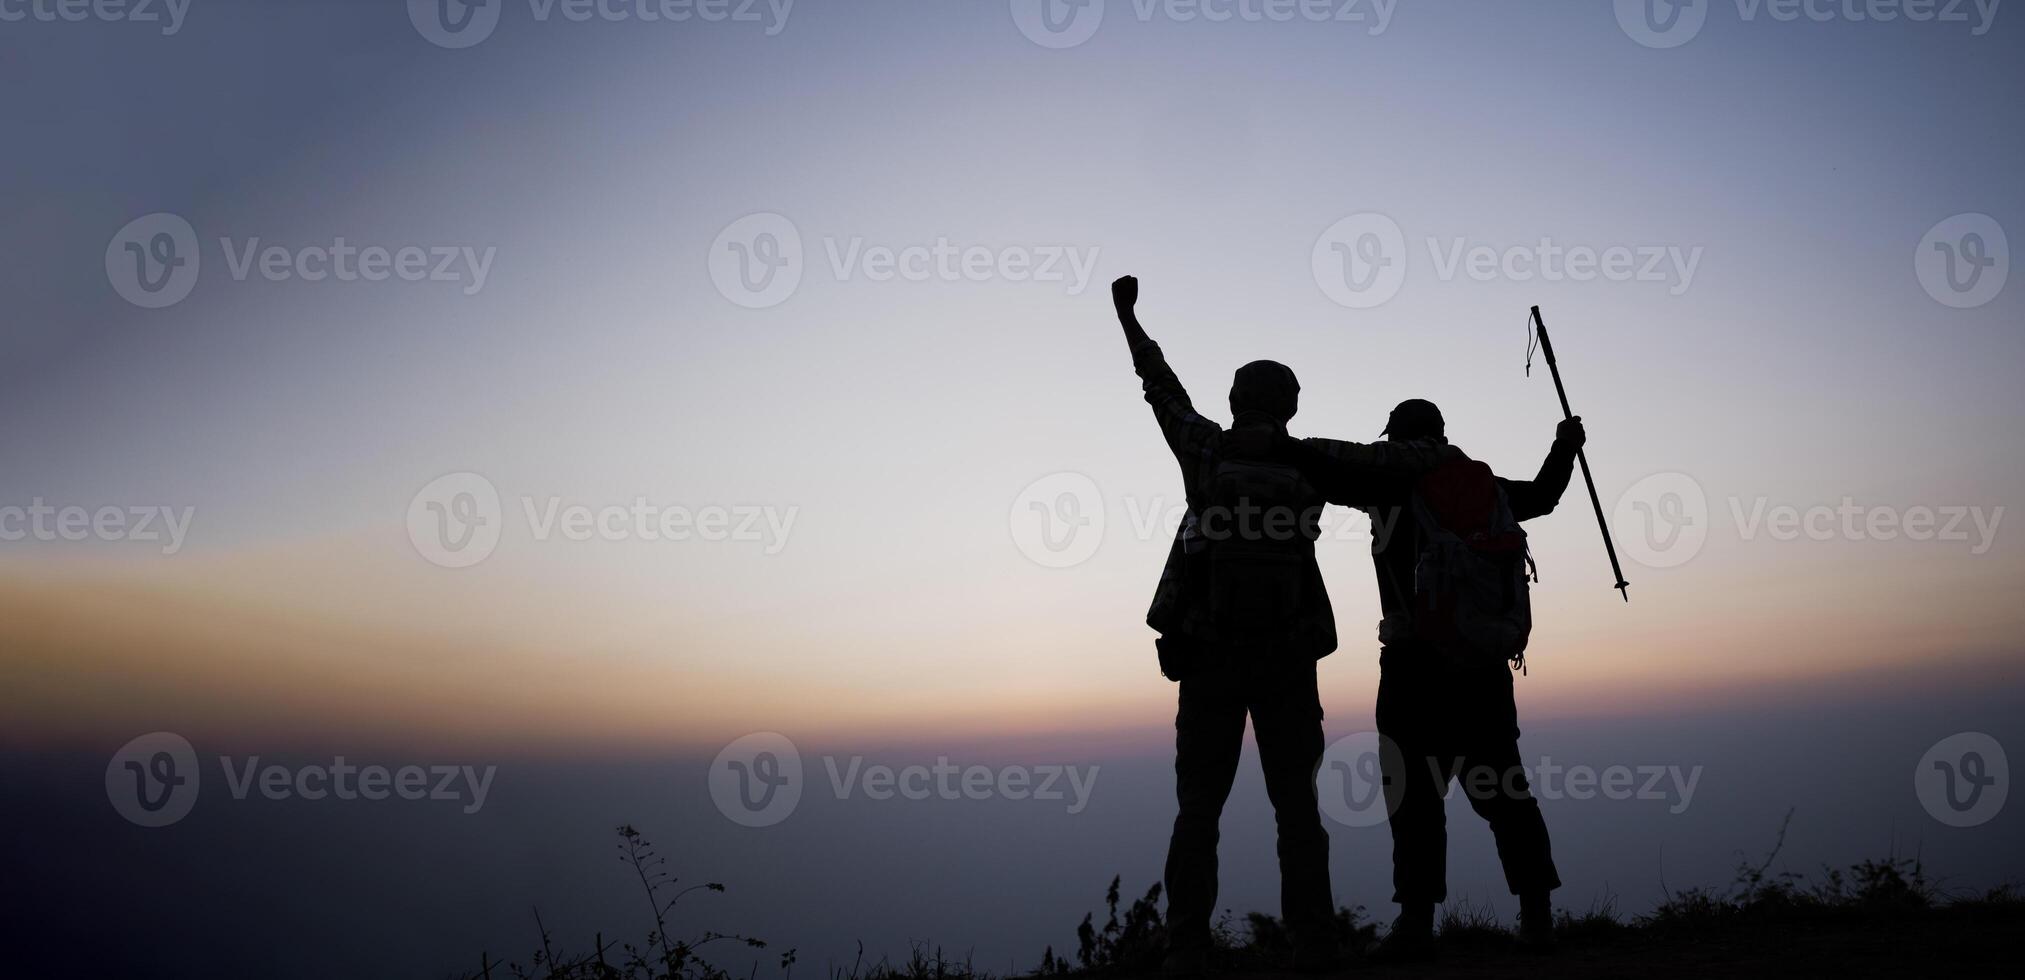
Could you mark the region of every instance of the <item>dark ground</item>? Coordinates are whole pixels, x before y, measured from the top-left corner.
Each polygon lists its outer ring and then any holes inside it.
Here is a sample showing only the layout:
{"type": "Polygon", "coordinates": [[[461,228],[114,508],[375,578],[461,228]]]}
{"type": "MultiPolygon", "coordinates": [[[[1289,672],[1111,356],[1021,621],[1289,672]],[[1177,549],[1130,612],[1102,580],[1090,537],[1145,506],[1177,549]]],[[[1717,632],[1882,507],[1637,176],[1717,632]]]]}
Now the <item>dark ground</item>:
{"type": "MultiPolygon", "coordinates": [[[[1626,927],[1601,936],[1564,938],[1561,950],[1545,955],[1519,953],[1500,937],[1484,935],[1446,944],[1436,959],[1424,963],[1391,965],[1358,963],[1336,975],[1360,977],[1635,977],[1645,980],[1668,978],[1827,976],[1887,978],[2017,976],[2020,964],[2019,941],[2025,938],[2025,905],[1995,908],[1952,907],[1890,920],[1802,921],[1757,924],[1731,923],[1702,932],[1626,927]]],[[[1294,977],[1284,973],[1232,972],[1229,977],[1294,977]]]]}

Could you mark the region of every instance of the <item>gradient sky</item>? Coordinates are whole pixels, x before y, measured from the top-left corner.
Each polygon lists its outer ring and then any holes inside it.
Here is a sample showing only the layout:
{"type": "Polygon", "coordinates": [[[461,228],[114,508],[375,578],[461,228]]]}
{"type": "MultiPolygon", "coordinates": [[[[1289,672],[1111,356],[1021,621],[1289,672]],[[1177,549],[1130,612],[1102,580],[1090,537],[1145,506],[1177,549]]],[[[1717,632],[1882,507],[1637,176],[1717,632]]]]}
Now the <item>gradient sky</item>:
{"type": "MultiPolygon", "coordinates": [[[[2025,387],[2025,284],[1966,310],[1936,302],[1914,266],[1929,228],[1965,212],[2025,235],[2022,13],[2001,5],[1990,24],[1786,21],[1722,0],[1687,44],[1659,50],[1631,38],[1608,3],[1400,2],[1387,23],[1202,22],[1109,0],[1095,36],[1066,50],[1035,44],[1015,24],[1022,3],[798,0],[776,34],[757,23],[574,22],[505,0],[494,33],[464,50],[432,45],[396,1],[193,2],[173,37],[146,23],[0,21],[0,206],[0,506],[194,507],[182,550],[129,541],[0,541],[0,740],[13,749],[105,749],[157,728],[240,751],[376,745],[574,758],[710,753],[737,735],[770,729],[840,750],[1115,753],[1157,763],[1173,701],[1142,621],[1169,534],[1135,532],[1137,515],[1178,505],[1181,482],[1139,395],[1104,284],[1139,275],[1142,317],[1206,413],[1220,418],[1231,369],[1258,356],[1288,362],[1305,383],[1296,434],[1370,440],[1401,398],[1437,400],[1454,441],[1510,477],[1531,475],[1560,414],[1542,364],[1524,375],[1526,307],[1544,307],[1633,585],[1619,601],[1579,486],[1530,531],[1542,572],[1522,714],[1609,746],[1610,719],[1666,716],[1698,732],[1811,704],[1918,698],[1927,714],[1866,733],[1885,756],[1916,758],[1948,725],[1997,727],[2021,693],[2025,387]],[[494,254],[482,290],[444,282],[235,281],[222,239],[286,245],[460,246],[494,254]],[[600,507],[632,503],[794,511],[784,542],[535,541],[519,515],[521,497],[600,507]],[[1654,248],[1698,255],[1692,280],[1583,282],[1443,277],[1429,247],[1529,247],[1545,238],[1559,248],[1654,248]],[[880,280],[829,262],[856,241],[867,247],[1068,248],[1095,259],[1086,282],[880,280]],[[480,473],[506,498],[504,538],[475,568],[438,568],[409,539],[410,502],[440,475],[480,473]],[[187,299],[158,310],[127,303],[108,278],[107,246],[130,220],[179,214],[200,239],[201,273],[187,299]],[[1902,517],[1918,508],[1972,508],[1995,526],[1954,542],[1747,534],[1736,515],[1844,502],[1902,517]],[[1405,281],[1382,306],[1349,309],[1325,294],[1310,261],[1325,228],[1370,211],[1403,229],[1405,281]],[[712,282],[719,232],[755,212],[784,215],[804,243],[800,286],[778,306],[741,308],[712,282]],[[1030,561],[1012,533],[1027,487],[1062,472],[1098,486],[1108,526],[1089,560],[1061,569],[1030,561]],[[1702,495],[1705,541],[1688,561],[1639,543],[1654,473],[1702,495]]],[[[1332,737],[1369,726],[1377,612],[1361,531],[1320,548],[1345,643],[1321,674],[1332,737]]],[[[1762,811],[1735,840],[1717,810],[1696,839],[1706,855],[1758,842],[1762,811]]]]}
{"type": "MultiPolygon", "coordinates": [[[[1158,722],[1166,701],[1139,621],[1166,539],[1132,532],[1132,515],[1176,503],[1179,488],[1114,334],[1103,283],[1128,271],[1145,281],[1144,318],[1206,410],[1219,413],[1228,370],[1255,355],[1284,359],[1306,379],[1297,432],[1370,439],[1390,403],[1424,395],[1446,407],[1454,441],[1511,475],[1535,466],[1558,413],[1547,380],[1522,376],[1525,307],[1542,303],[1556,329],[1607,507],[1648,473],[1686,473],[1708,499],[1708,542],[1685,565],[1630,569],[1635,603],[1616,603],[1579,492],[1539,526],[1541,711],[1717,696],[1670,689],[1689,660],[1699,689],[2013,652],[2022,551],[2001,524],[1984,554],[1961,542],[1743,539],[1733,506],[2015,506],[2021,480],[2018,289],[1971,310],[1945,308],[1923,292],[1910,258],[1929,226],[1963,211],[2019,222],[2018,40],[2001,18],[1980,38],[1965,24],[1747,22],[1725,3],[1686,46],[1656,51],[1629,39],[1606,4],[1404,4],[1386,25],[1174,21],[1117,3],[1087,44],[1051,51],[1023,37],[1003,4],[801,4],[775,37],[751,23],[540,22],[515,3],[481,45],[449,51],[426,42],[395,3],[196,4],[175,37],[138,24],[9,24],[8,121],[5,344],[0,499],[197,508],[187,547],[168,559],[135,544],[9,542],[9,567],[124,582],[416,641],[478,638],[426,668],[512,702],[531,693],[487,664],[567,662],[579,699],[632,735],[704,736],[700,721],[882,727],[924,713],[1024,731],[1052,729],[1065,709],[1105,722],[1158,722]],[[746,543],[530,541],[514,502],[527,495],[576,503],[795,508],[795,525],[777,555],[746,543]],[[486,284],[233,281],[219,237],[295,246],[349,242],[496,249],[486,284]],[[1098,257],[1089,283],[837,280],[825,249],[868,245],[1068,246],[1098,257]],[[1426,244],[1513,247],[1546,238],[1561,246],[1701,249],[1689,282],[1443,281],[1426,244]],[[468,469],[501,488],[512,522],[495,556],[472,570],[437,569],[406,544],[408,500],[435,476],[468,469]],[[1093,559],[1067,571],[1038,567],[1009,541],[1008,516],[1024,486],[1060,470],[1088,474],[1103,491],[1110,526],[1093,559]],[[184,216],[203,242],[199,284],[172,308],[139,309],[109,288],[102,252],[122,224],[157,210],[184,216]],[[753,211],[787,215],[808,251],[801,287],[783,304],[748,311],[718,295],[705,262],[719,230],[753,211]],[[1373,210],[1405,229],[1407,278],[1394,299],[1370,311],[1335,305],[1310,273],[1310,247],[1337,218],[1373,210]],[[622,672],[654,681],[652,701],[612,689],[622,672]]],[[[1347,643],[1328,695],[1354,705],[1368,697],[1372,600],[1357,535],[1324,553],[1347,643]]],[[[369,652],[276,652],[272,696],[294,698],[304,676],[339,676],[399,700],[422,667],[380,675],[369,652]]],[[[163,665],[151,654],[109,649],[137,677],[163,665]]],[[[59,715],[94,708],[89,690],[71,690],[59,715]]]]}

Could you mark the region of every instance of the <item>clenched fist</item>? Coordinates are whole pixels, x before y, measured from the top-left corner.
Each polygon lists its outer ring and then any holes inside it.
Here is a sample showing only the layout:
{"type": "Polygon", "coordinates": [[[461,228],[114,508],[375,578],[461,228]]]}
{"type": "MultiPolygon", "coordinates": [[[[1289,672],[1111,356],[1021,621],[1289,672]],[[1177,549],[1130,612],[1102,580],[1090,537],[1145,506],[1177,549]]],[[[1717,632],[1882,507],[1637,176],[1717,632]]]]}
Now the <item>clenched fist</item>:
{"type": "Polygon", "coordinates": [[[1580,416],[1576,416],[1565,419],[1557,425],[1556,436],[1556,442],[1576,450],[1582,449],[1586,442],[1586,433],[1580,416]]]}
{"type": "Polygon", "coordinates": [[[1121,314],[1133,311],[1138,295],[1138,282],[1136,277],[1128,275],[1116,279],[1112,284],[1112,293],[1115,307],[1121,314]]]}

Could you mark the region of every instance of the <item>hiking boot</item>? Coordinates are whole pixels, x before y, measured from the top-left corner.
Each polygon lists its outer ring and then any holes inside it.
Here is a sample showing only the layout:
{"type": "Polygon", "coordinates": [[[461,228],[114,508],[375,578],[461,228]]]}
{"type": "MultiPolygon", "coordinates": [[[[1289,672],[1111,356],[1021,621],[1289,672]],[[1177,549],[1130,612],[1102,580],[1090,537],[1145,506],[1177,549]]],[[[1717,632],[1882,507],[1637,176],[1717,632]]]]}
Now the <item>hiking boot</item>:
{"type": "Polygon", "coordinates": [[[1556,944],[1551,904],[1546,894],[1522,896],[1517,942],[1521,949],[1529,952],[1546,953],[1554,951],[1556,944]]]}
{"type": "Polygon", "coordinates": [[[1163,976],[1177,978],[1202,977],[1208,975],[1208,950],[1197,947],[1184,947],[1169,950],[1162,961],[1161,972],[1163,976]]]}
{"type": "Polygon", "coordinates": [[[1373,951],[1370,958],[1374,963],[1395,963],[1421,961],[1432,958],[1435,952],[1433,925],[1433,907],[1429,906],[1404,906],[1388,932],[1373,951]]]}

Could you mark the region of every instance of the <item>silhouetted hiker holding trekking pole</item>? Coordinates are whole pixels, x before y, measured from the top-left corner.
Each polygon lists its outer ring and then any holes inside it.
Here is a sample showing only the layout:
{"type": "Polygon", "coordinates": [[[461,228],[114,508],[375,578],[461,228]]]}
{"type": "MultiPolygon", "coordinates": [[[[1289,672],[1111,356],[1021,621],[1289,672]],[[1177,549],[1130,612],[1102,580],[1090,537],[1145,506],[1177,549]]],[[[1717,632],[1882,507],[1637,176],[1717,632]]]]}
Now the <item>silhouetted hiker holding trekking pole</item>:
{"type": "MultiPolygon", "coordinates": [[[[1217,884],[1218,823],[1239,763],[1247,715],[1251,720],[1277,825],[1283,913],[1301,969],[1325,969],[1334,958],[1334,905],[1328,874],[1328,839],[1316,807],[1315,772],[1325,747],[1315,661],[1337,648],[1333,612],[1313,553],[1324,498],[1287,457],[1301,449],[1284,431],[1297,406],[1299,386],[1291,369],[1273,361],[1253,361],[1238,369],[1228,398],[1234,421],[1228,430],[1201,415],[1136,318],[1137,279],[1127,276],[1113,283],[1114,301],[1144,394],[1182,471],[1188,505],[1148,614],[1164,675],[1180,683],[1175,762],[1178,809],[1164,875],[1169,901],[1167,970],[1190,975],[1206,970],[1217,884]]],[[[1335,443],[1327,463],[1338,493],[1354,496],[1381,479],[1388,486],[1425,467],[1428,449],[1335,443]]]]}
{"type": "Polygon", "coordinates": [[[1379,954],[1404,960],[1432,954],[1433,908],[1446,898],[1445,797],[1449,780],[1459,780],[1473,809],[1490,823],[1509,888],[1521,901],[1521,943],[1541,950],[1552,944],[1550,893],[1560,885],[1543,819],[1520,764],[1512,673],[1521,669],[1531,624],[1528,584],[1531,561],[1519,522],[1551,513],[1565,490],[1585,434],[1579,418],[1564,419],[1544,463],[1533,481],[1506,481],[1447,444],[1443,415],[1431,402],[1412,398],[1393,409],[1384,431],[1390,445],[1444,453],[1442,463],[1392,486],[1387,499],[1373,503],[1361,461],[1374,447],[1322,439],[1304,440],[1330,463],[1303,460],[1301,467],[1332,502],[1364,507],[1370,516],[1381,605],[1381,674],[1376,713],[1382,771],[1394,848],[1394,900],[1402,909],[1379,954]]]}

